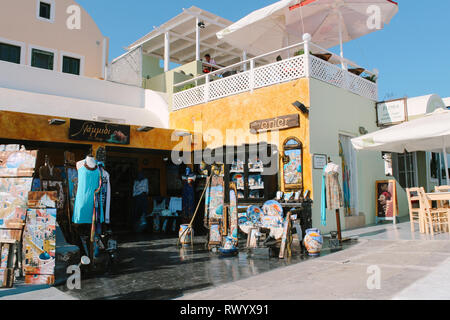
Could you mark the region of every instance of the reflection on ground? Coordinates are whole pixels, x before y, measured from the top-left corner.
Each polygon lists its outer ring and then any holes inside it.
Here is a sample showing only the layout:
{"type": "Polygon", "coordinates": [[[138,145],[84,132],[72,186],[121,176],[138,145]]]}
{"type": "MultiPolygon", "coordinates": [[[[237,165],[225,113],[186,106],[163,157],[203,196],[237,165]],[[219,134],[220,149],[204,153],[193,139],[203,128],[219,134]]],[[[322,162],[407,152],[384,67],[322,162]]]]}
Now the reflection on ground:
{"type": "MultiPolygon", "coordinates": [[[[225,258],[205,250],[204,238],[196,236],[194,248],[176,248],[177,238],[156,239],[151,235],[142,235],[119,238],[119,262],[106,274],[84,277],[81,290],[69,291],[64,285],[57,288],[79,299],[123,299],[149,299],[153,300],[172,299],[204,289],[247,278],[261,273],[304,261],[311,258],[299,252],[298,242],[294,242],[294,250],[292,258],[281,260],[276,257],[270,257],[269,249],[256,249],[251,252],[242,249],[238,256],[225,258]]],[[[342,247],[331,249],[326,239],[325,241],[322,256],[339,251],[356,243],[351,242],[342,247]]]]}

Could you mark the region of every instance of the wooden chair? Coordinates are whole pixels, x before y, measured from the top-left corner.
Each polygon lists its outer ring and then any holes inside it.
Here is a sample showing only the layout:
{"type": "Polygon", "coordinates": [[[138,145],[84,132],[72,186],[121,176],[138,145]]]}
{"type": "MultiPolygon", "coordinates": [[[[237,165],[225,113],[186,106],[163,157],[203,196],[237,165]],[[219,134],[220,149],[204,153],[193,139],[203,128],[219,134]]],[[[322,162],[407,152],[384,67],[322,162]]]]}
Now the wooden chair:
{"type": "Polygon", "coordinates": [[[424,213],[420,204],[421,199],[420,196],[420,188],[408,188],[410,189],[406,189],[409,211],[410,218],[411,230],[414,234],[415,230],[415,225],[413,224],[419,224],[420,233],[424,233],[429,231],[425,228],[424,213]],[[414,208],[413,206],[413,202],[418,202],[419,206],[418,208],[414,208]]]}
{"type": "Polygon", "coordinates": [[[439,231],[440,232],[444,231],[448,232],[450,229],[450,218],[449,220],[450,208],[440,208],[434,209],[431,205],[431,200],[427,196],[425,192],[424,188],[420,188],[421,207],[422,207],[426,217],[425,216],[426,229],[429,228],[431,235],[434,235],[435,231],[439,231]]]}

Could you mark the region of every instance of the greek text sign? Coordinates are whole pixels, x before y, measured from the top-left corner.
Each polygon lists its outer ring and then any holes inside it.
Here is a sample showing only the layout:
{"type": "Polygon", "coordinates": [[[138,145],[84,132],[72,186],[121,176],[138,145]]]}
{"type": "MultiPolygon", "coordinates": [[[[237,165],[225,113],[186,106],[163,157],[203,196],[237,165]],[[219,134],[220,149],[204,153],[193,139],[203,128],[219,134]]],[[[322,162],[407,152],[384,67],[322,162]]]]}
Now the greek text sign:
{"type": "Polygon", "coordinates": [[[70,122],[69,139],[73,140],[84,141],[106,142],[107,143],[127,145],[130,143],[130,126],[121,125],[90,121],[87,121],[71,119],[70,122]]]}

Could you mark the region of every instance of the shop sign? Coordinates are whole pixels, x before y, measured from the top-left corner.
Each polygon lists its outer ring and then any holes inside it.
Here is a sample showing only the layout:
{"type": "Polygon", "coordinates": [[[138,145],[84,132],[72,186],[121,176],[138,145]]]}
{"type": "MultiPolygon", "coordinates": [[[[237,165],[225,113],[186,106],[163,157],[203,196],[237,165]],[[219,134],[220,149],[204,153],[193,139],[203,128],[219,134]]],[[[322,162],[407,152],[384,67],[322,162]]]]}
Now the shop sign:
{"type": "Polygon", "coordinates": [[[404,99],[399,99],[377,103],[377,123],[378,127],[383,127],[391,125],[399,124],[408,121],[407,114],[407,98],[402,98],[404,99]]]}
{"type": "Polygon", "coordinates": [[[327,155],[321,154],[314,154],[313,157],[313,168],[316,169],[323,169],[327,166],[328,162],[327,159],[327,155]]]}
{"type": "Polygon", "coordinates": [[[70,121],[69,138],[70,140],[85,141],[104,142],[106,143],[126,145],[130,144],[130,126],[106,123],[90,121],[71,119],[70,121]]]}
{"type": "Polygon", "coordinates": [[[252,133],[258,133],[270,131],[287,129],[291,128],[300,127],[300,119],[299,114],[289,115],[283,116],[262,120],[255,121],[250,124],[250,129],[252,133]]]}

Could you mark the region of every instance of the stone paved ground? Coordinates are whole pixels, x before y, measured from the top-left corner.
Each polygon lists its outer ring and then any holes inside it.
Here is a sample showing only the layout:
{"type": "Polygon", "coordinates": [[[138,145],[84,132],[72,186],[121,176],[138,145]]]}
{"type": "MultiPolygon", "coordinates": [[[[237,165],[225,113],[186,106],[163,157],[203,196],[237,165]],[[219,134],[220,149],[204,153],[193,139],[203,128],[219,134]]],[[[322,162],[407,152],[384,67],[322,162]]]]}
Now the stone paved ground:
{"type": "Polygon", "coordinates": [[[184,296],[180,299],[193,300],[211,299],[224,300],[279,300],[326,299],[336,300],[341,299],[374,299],[378,300],[393,299],[450,299],[450,243],[448,234],[441,234],[432,239],[418,234],[411,234],[409,222],[395,226],[378,226],[345,233],[344,236],[351,236],[360,235],[360,244],[341,252],[269,272],[247,279],[231,283],[207,290],[184,296]],[[369,276],[367,269],[372,266],[377,266],[381,272],[381,289],[369,290],[367,284],[369,276]],[[414,240],[404,240],[409,238],[414,240]]]}

